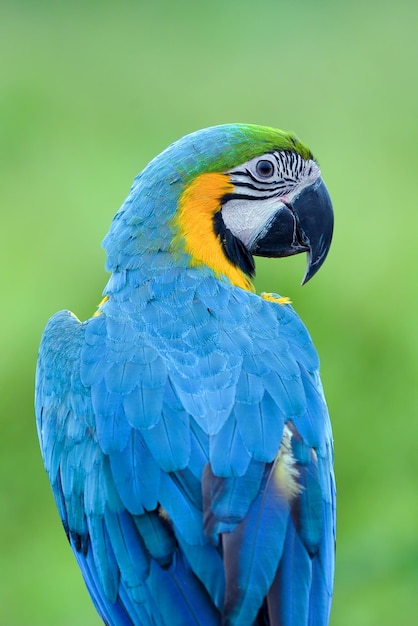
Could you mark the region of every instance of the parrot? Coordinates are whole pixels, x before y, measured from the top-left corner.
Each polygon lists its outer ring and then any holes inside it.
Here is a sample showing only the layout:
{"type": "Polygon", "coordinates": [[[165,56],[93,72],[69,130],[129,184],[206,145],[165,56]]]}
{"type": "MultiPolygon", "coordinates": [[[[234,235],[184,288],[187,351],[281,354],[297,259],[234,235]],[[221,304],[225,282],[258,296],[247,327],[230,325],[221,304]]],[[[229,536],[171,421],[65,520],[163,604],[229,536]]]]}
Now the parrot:
{"type": "Polygon", "coordinates": [[[42,335],[36,370],[35,413],[41,453],[62,523],[93,603],[106,626],[325,626],[329,623],[334,575],[336,527],[336,495],[331,424],[320,377],[318,355],[308,332],[288,298],[275,293],[255,293],[255,257],[280,258],[306,252],[305,284],[322,266],[331,244],[334,217],[331,199],[314,154],[292,133],[253,124],[235,123],[197,130],[170,144],[137,175],[104,240],[109,278],[96,311],[84,322],[67,309],[51,316],[42,335]]]}

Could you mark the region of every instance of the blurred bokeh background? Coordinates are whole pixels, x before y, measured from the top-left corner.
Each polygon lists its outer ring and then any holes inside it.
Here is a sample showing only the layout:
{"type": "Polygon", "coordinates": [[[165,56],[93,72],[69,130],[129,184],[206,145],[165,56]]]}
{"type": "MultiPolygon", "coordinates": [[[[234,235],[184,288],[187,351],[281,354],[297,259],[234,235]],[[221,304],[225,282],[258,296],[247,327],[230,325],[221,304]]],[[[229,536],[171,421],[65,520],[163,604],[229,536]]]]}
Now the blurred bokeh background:
{"type": "Polygon", "coordinates": [[[331,626],[416,625],[418,582],[418,350],[417,327],[418,5],[416,0],[385,1],[268,0],[258,3],[242,0],[200,2],[164,0],[147,1],[0,1],[0,160],[1,254],[0,467],[0,624],[6,626],[89,626],[100,625],[59,522],[39,453],[33,411],[33,380],[39,337],[50,314],[67,307],[85,319],[94,311],[107,278],[101,242],[136,173],[170,142],[197,128],[232,121],[259,123],[295,131],[317,156],[334,202],[336,217],[335,237],[329,258],[315,279],[302,289],[299,285],[304,269],[304,258],[258,262],[257,289],[287,294],[305,321],[321,355],[323,380],[333,420],[339,500],[336,586],[331,626]]]}

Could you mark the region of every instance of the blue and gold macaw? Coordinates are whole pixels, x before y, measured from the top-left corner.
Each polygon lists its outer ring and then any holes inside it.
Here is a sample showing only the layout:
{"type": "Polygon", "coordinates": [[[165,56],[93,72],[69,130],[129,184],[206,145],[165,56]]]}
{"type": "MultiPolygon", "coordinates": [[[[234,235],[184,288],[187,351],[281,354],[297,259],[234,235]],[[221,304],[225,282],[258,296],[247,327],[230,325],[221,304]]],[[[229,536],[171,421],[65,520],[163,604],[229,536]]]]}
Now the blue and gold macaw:
{"type": "Polygon", "coordinates": [[[232,124],[201,130],[173,143],[138,175],[104,242],[110,279],[96,314],[83,323],[70,311],[59,312],[49,320],[40,345],[36,386],[36,415],[42,453],[62,522],[97,611],[108,626],[251,626],[323,626],[328,624],[333,582],[335,529],[335,496],[332,433],[318,370],[318,357],[309,335],[287,299],[274,294],[256,295],[251,280],[255,272],[253,256],[282,257],[307,251],[306,283],[322,265],[330,245],[333,227],[332,205],[318,166],[309,149],[292,134],[259,126],[232,124]]]}

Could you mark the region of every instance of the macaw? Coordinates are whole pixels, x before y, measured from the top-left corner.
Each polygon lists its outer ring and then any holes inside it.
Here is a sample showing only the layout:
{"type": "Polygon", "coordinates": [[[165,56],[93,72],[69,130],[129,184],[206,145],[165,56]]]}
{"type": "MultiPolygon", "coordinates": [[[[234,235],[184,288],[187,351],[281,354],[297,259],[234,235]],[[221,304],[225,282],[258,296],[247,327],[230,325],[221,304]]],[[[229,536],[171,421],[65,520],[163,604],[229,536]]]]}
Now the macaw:
{"type": "Polygon", "coordinates": [[[333,208],[318,165],[309,149],[290,133],[256,125],[228,124],[197,131],[170,145],[137,176],[104,241],[110,278],[96,313],[83,323],[70,311],[60,311],[49,320],[40,345],[36,381],[36,417],[42,455],[62,522],[96,609],[107,626],[279,626],[323,626],[328,624],[333,584],[335,531],[335,490],[331,425],[318,371],[318,357],[309,334],[287,299],[276,294],[256,294],[252,283],[255,267],[253,256],[280,257],[307,252],[306,282],[316,273],[327,255],[333,232],[333,208]]]}

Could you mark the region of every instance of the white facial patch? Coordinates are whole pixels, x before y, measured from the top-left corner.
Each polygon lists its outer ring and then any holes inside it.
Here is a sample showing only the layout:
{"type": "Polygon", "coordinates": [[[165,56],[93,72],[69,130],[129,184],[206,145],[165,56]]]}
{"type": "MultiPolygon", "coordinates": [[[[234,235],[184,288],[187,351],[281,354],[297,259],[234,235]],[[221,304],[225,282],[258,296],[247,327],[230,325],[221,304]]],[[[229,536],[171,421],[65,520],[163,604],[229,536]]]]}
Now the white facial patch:
{"type": "Polygon", "coordinates": [[[267,232],[272,220],[280,210],[306,187],[314,183],[320,175],[320,168],[313,159],[304,160],[298,153],[284,151],[269,153],[256,157],[243,164],[228,171],[231,181],[234,185],[234,190],[231,198],[226,200],[222,208],[222,217],[225,225],[249,250],[257,238],[267,232]]]}
{"type": "Polygon", "coordinates": [[[267,230],[271,221],[279,209],[284,207],[279,198],[274,197],[263,200],[259,198],[257,201],[245,199],[231,199],[222,207],[222,217],[225,225],[249,250],[257,237],[264,229],[267,230]]]}

